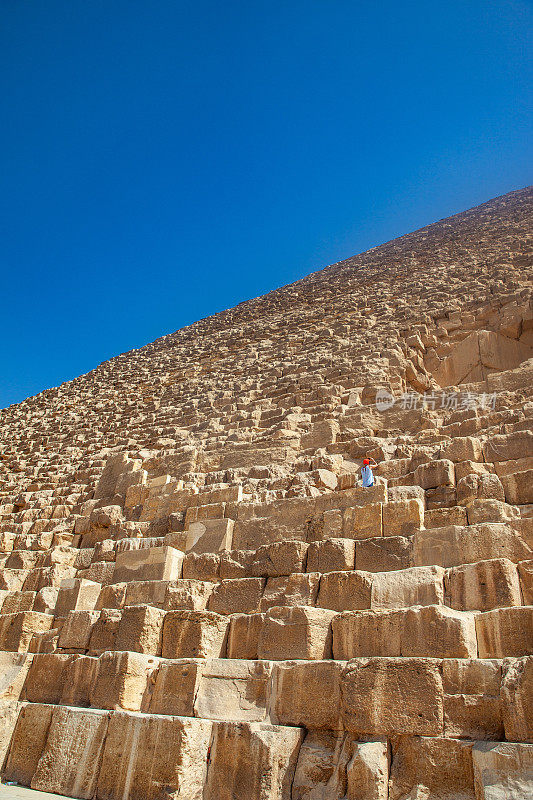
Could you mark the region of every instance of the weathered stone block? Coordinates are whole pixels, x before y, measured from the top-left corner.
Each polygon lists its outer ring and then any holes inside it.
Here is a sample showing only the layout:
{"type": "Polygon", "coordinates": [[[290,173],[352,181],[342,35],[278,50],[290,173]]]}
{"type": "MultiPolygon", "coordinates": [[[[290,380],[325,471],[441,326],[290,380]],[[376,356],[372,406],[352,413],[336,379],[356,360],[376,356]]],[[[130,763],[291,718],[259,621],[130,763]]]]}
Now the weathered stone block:
{"type": "Polygon", "coordinates": [[[350,508],[346,508],[343,515],[343,522],[342,535],[347,538],[360,539],[379,536],[382,536],[382,504],[378,502],[362,506],[358,506],[350,508]]]}
{"type": "Polygon", "coordinates": [[[321,729],[342,730],[340,682],[342,671],[345,665],[343,661],[318,661],[274,664],[272,674],[272,690],[269,710],[272,721],[277,724],[299,726],[311,729],[321,729]]]}
{"type": "Polygon", "coordinates": [[[98,658],[81,655],[67,665],[65,672],[63,691],[60,701],[60,705],[71,706],[88,707],[90,704],[90,696],[92,687],[98,676],[98,672],[99,662],[98,658]]]}
{"type": "Polygon", "coordinates": [[[54,709],[53,705],[27,704],[21,707],[12,738],[6,766],[2,776],[4,781],[12,781],[25,786],[30,786],[34,774],[44,749],[54,709]]]}
{"type": "Polygon", "coordinates": [[[181,577],[184,553],[171,547],[155,547],[119,552],[117,553],[115,566],[113,574],[113,583],[136,581],[171,581],[181,577]]]}
{"type": "Polygon", "coordinates": [[[320,588],[316,604],[322,608],[327,608],[337,611],[367,609],[371,607],[371,598],[373,575],[368,572],[352,571],[340,571],[323,575],[320,584],[320,588]]]}
{"type": "Polygon", "coordinates": [[[414,472],[414,483],[425,489],[429,489],[444,486],[453,486],[455,483],[455,478],[454,465],[452,461],[447,459],[441,459],[419,465],[414,472]]]}
{"type": "Polygon", "coordinates": [[[235,659],[258,659],[258,652],[259,640],[265,616],[264,612],[254,614],[235,614],[231,616],[228,632],[227,647],[227,657],[235,659]]]}
{"type": "Polygon", "coordinates": [[[342,538],[332,538],[324,541],[311,543],[307,552],[307,567],[308,572],[325,573],[343,570],[353,570],[355,565],[356,544],[355,540],[342,538]]]}
{"type": "Polygon", "coordinates": [[[161,645],[163,621],[166,613],[158,608],[150,606],[130,606],[123,610],[116,637],[116,650],[128,650],[155,656],[161,655],[161,645]]]}
{"type": "Polygon", "coordinates": [[[417,499],[403,499],[405,500],[390,501],[383,505],[383,537],[396,536],[411,536],[417,531],[424,527],[424,507],[422,502],[417,499]]]}
{"type": "Polygon", "coordinates": [[[163,658],[216,658],[224,656],[225,652],[227,631],[229,623],[228,618],[210,611],[171,611],[166,614],[163,628],[162,651],[163,658]]]}
{"type": "Polygon", "coordinates": [[[227,615],[235,613],[251,613],[259,611],[260,604],[265,584],[265,579],[257,577],[250,578],[240,578],[224,580],[215,586],[208,602],[208,609],[214,612],[227,615]]]}
{"type": "MultiPolygon", "coordinates": [[[[114,609],[103,609],[100,614],[93,627],[89,642],[89,654],[99,654],[107,650],[114,650],[115,648],[118,631],[122,616],[122,610],[114,609]]],[[[92,613],[90,612],[80,612],[83,613],[92,613]]]]}
{"type": "Polygon", "coordinates": [[[479,658],[497,658],[518,657],[529,655],[533,650],[533,606],[501,608],[476,615],[476,627],[478,642],[479,658]]]}
{"type": "Polygon", "coordinates": [[[413,566],[413,548],[412,539],[400,536],[385,536],[361,540],[357,542],[355,563],[356,569],[371,572],[382,572],[405,569],[413,566]]]}
{"type": "Polygon", "coordinates": [[[258,658],[272,660],[295,659],[322,659],[331,657],[331,621],[336,613],[320,608],[314,608],[303,606],[297,607],[273,607],[266,613],[261,630],[258,647],[258,658]]]}
{"type": "Polygon", "coordinates": [[[151,676],[157,668],[159,663],[157,658],[133,652],[106,652],[99,657],[97,678],[93,683],[90,694],[90,703],[92,707],[112,710],[121,709],[139,711],[151,676]]]}
{"type": "Polygon", "coordinates": [[[427,798],[433,800],[476,800],[472,762],[472,743],[455,739],[446,739],[438,737],[402,737],[394,744],[389,789],[389,800],[405,800],[405,798],[427,798]]]}
{"type": "Polygon", "coordinates": [[[34,703],[44,703],[59,704],[63,693],[68,667],[78,656],[56,653],[34,655],[24,686],[24,699],[34,703]]]}
{"type": "Polygon", "coordinates": [[[441,735],[443,730],[443,688],[438,662],[430,659],[412,658],[368,658],[348,662],[341,676],[342,713],[346,729],[358,734],[381,735],[398,735],[402,734],[436,736],[441,735]]]}
{"type": "Polygon", "coordinates": [[[260,611],[266,611],[273,606],[295,606],[306,605],[313,606],[316,601],[321,577],[319,573],[296,573],[287,577],[274,577],[268,579],[260,603],[260,611]]]}
{"type": "Polygon", "coordinates": [[[519,534],[503,523],[484,523],[465,527],[454,526],[419,531],[414,538],[414,554],[415,564],[422,565],[436,564],[445,567],[451,567],[496,558],[507,558],[515,563],[530,558],[531,551],[519,534]]]}
{"type": "Polygon", "coordinates": [[[306,557],[308,544],[301,541],[282,541],[262,546],[256,552],[251,564],[251,575],[258,577],[276,577],[305,572],[306,557]]]}
{"type": "Polygon", "coordinates": [[[215,720],[257,722],[264,721],[266,717],[266,706],[269,693],[272,664],[267,661],[253,661],[230,659],[211,659],[201,665],[200,676],[194,703],[194,713],[197,717],[215,720]]]}
{"type": "Polygon", "coordinates": [[[503,717],[506,738],[510,740],[532,742],[533,738],[533,657],[529,656],[507,662],[504,666],[501,687],[501,693],[503,717]]]}
{"type": "Polygon", "coordinates": [[[33,634],[45,632],[51,629],[54,618],[50,615],[31,611],[9,614],[0,616],[0,650],[16,652],[24,652],[28,650],[33,634]]]}
{"type": "Polygon", "coordinates": [[[414,567],[408,569],[374,574],[372,583],[371,598],[371,607],[376,610],[381,609],[406,607],[418,605],[427,605],[442,604],[444,600],[444,569],[434,566],[414,567]]]}
{"type": "Polygon", "coordinates": [[[533,790],[533,745],[502,742],[476,742],[472,750],[472,754],[476,800],[530,800],[533,790]]]}
{"type": "Polygon", "coordinates": [[[191,579],[181,579],[174,585],[168,585],[167,587],[163,606],[165,610],[204,610],[207,606],[210,597],[216,584],[210,582],[191,579]]]}
{"type": "Polygon", "coordinates": [[[463,610],[474,610],[487,611],[497,607],[516,606],[521,604],[520,584],[517,567],[507,559],[493,559],[455,567],[446,571],[445,580],[445,590],[446,604],[456,609],[463,610]]]}

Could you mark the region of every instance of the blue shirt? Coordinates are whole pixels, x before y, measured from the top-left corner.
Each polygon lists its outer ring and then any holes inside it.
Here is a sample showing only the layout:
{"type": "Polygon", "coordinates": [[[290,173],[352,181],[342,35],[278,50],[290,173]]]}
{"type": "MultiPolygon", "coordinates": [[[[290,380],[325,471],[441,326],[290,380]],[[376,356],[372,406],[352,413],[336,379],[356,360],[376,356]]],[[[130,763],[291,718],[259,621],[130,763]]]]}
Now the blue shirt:
{"type": "Polygon", "coordinates": [[[374,485],[374,476],[372,471],[370,467],[364,464],[361,469],[362,483],[364,487],[370,487],[374,485]]]}

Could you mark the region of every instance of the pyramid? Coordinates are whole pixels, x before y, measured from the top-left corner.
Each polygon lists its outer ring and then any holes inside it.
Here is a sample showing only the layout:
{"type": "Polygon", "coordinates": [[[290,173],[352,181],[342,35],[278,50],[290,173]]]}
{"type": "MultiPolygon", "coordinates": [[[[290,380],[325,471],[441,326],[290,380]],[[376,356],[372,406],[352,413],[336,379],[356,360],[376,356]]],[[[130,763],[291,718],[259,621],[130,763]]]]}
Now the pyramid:
{"type": "Polygon", "coordinates": [[[528,258],[533,190],[524,188],[360,254],[105,362],[87,374],[0,411],[0,760],[3,781],[67,797],[121,800],[530,800],[533,795],[533,276],[528,258]],[[361,465],[366,458],[377,464],[372,473],[362,486],[361,465]]]}

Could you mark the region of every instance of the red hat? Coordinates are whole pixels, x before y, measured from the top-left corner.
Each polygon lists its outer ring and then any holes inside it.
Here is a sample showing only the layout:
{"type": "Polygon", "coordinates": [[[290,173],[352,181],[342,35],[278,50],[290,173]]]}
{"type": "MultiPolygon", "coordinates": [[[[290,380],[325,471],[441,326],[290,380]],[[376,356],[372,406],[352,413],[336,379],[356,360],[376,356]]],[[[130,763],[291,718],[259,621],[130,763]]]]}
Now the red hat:
{"type": "Polygon", "coordinates": [[[363,464],[365,465],[369,465],[370,463],[369,459],[364,459],[363,464]]]}

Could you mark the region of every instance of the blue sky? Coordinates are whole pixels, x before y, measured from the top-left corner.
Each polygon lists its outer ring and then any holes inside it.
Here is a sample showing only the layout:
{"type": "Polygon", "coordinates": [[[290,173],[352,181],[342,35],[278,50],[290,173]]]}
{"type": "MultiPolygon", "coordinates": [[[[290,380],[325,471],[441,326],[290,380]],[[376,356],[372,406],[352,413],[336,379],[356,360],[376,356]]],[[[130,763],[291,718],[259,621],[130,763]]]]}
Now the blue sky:
{"type": "Polygon", "coordinates": [[[0,5],[0,86],[2,101],[0,193],[0,258],[2,281],[0,408],[84,373],[106,359],[414,229],[531,183],[531,40],[533,3],[483,0],[409,1],[308,0],[216,2],[201,0],[1,0],[0,5]]]}

